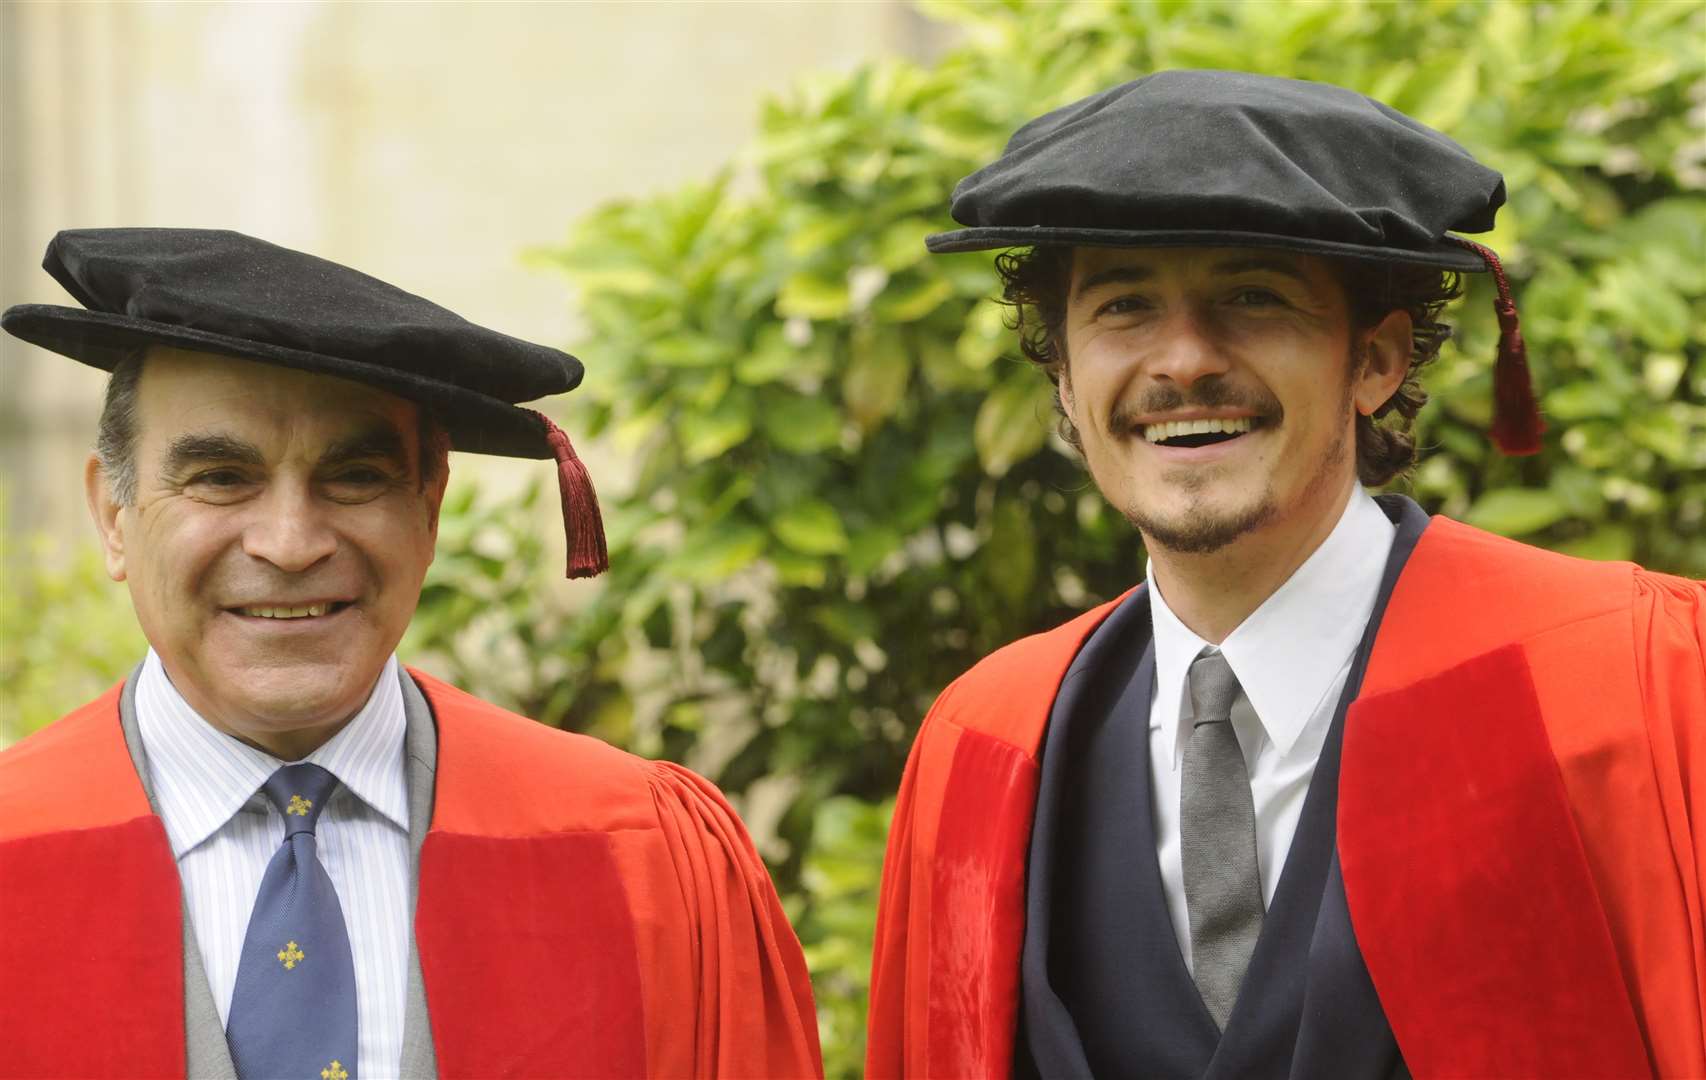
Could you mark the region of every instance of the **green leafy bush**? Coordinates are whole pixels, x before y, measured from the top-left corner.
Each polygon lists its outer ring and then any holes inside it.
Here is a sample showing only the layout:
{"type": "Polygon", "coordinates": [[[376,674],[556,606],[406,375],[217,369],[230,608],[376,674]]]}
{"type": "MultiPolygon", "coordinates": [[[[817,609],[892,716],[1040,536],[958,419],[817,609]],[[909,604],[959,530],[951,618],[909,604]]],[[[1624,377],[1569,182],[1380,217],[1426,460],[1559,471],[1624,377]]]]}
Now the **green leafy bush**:
{"type": "Polygon", "coordinates": [[[687,758],[736,795],[762,788],[783,800],[768,853],[812,954],[831,1075],[856,1075],[876,842],[864,877],[817,872],[839,861],[855,799],[878,821],[919,718],[945,682],[992,648],[1114,594],[1142,576],[1141,550],[1129,527],[1102,504],[1073,455],[1054,438],[1047,381],[1015,357],[988,254],[927,257],[922,237],[943,228],[952,184],[997,154],[1014,127],[1048,108],[1161,67],[1226,67],[1329,81],[1363,90],[1448,132],[1507,174],[1512,200],[1490,242],[1507,257],[1551,431],[1538,458],[1502,459],[1486,443],[1495,325],[1483,276],[1453,314],[1459,334],[1435,369],[1421,437],[1430,449],[1409,488],[1427,507],[1550,547],[1702,575],[1706,562],[1706,52],[1699,6],[1627,3],[1264,4],[1179,0],[1172,2],[930,5],[962,30],[963,43],[931,68],[894,60],[814,81],[763,107],[760,138],[721,180],[603,208],[549,253],[576,285],[592,372],[576,427],[609,440],[635,465],[628,488],[608,494],[614,567],[608,586],[563,632],[577,634],[576,685],[545,718],[575,724],[623,714],[641,750],[687,758]]]}
{"type": "Polygon", "coordinates": [[[127,590],[108,579],[99,553],[92,545],[69,548],[40,536],[15,539],[0,519],[0,569],[6,573],[7,586],[0,598],[0,748],[6,747],[108,689],[131,670],[144,655],[146,645],[132,611],[127,590]]]}
{"type": "Polygon", "coordinates": [[[1495,330],[1485,278],[1452,313],[1459,332],[1433,370],[1421,437],[1429,450],[1408,488],[1429,508],[1550,547],[1706,576],[1706,10],[1695,4],[1612,2],[1249,3],[1238,0],[1081,1],[1071,4],[932,4],[925,10],[956,25],[962,42],[932,67],[894,60],[815,80],[763,106],[759,139],[718,181],[604,207],[543,258],[569,273],[585,323],[590,374],[569,428],[606,439],[633,467],[626,487],[603,486],[614,570],[578,608],[551,598],[532,491],[498,498],[457,487],[410,643],[448,678],[544,721],[687,762],[731,792],[758,836],[809,954],[830,1076],[859,1075],[871,923],[884,828],[912,732],[937,691],[985,652],[1123,590],[1143,574],[1139,543],[1055,438],[1047,381],[1020,360],[996,302],[990,254],[927,257],[922,237],[944,227],[953,182],[995,156],[1014,127],[1046,109],[1162,67],[1232,68],[1333,82],[1367,92],[1447,132],[1506,174],[1512,198],[1489,242],[1507,258],[1551,432],[1539,457],[1500,459],[1485,442],[1495,330]]]}

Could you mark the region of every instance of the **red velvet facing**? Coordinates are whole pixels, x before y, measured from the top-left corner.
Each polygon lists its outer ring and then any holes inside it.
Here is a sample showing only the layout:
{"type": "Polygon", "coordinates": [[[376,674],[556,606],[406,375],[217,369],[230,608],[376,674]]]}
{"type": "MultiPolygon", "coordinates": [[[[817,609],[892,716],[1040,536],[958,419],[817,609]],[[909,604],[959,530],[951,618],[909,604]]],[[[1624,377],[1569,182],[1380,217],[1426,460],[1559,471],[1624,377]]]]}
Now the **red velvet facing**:
{"type": "Polygon", "coordinates": [[[999,1077],[1009,1075],[1012,1060],[1024,922],[1025,867],[1037,781],[1035,761],[1009,744],[975,732],[961,732],[944,792],[931,891],[931,910],[928,1075],[999,1077]]]}
{"type": "Polygon", "coordinates": [[[0,1077],[182,1077],[186,1064],[180,883],[162,824],[151,816],[100,828],[54,832],[0,843],[0,1066],[0,1077]]]}
{"type": "Polygon", "coordinates": [[[1404,689],[1357,702],[1346,722],[1338,813],[1339,853],[1355,935],[1407,1066],[1417,1076],[1625,1077],[1649,1075],[1651,1070],[1543,723],[1526,659],[1514,644],[1404,689]],[[1436,917],[1451,912],[1473,914],[1453,921],[1436,917]]]}
{"type": "Polygon", "coordinates": [[[415,930],[432,1025],[439,1074],[443,1077],[645,1077],[646,1042],[634,923],[606,834],[581,832],[522,838],[489,838],[433,831],[423,845],[415,930]]]}

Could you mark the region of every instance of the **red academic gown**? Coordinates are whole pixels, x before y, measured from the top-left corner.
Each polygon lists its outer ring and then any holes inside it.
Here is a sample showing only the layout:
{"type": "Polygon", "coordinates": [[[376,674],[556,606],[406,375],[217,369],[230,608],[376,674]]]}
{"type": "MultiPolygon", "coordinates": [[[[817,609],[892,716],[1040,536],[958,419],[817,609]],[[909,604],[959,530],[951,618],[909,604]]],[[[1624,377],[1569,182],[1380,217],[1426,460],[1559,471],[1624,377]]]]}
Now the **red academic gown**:
{"type": "MultiPolygon", "coordinates": [[[[1336,839],[1352,928],[1405,1063],[1416,1077],[1706,1076],[1706,822],[1693,820],[1706,798],[1706,586],[1623,564],[1592,564],[1551,554],[1435,517],[1427,526],[1393,590],[1358,698],[1345,718],[1336,839]]],[[[868,1077],[1008,1077],[1012,1073],[1024,926],[1026,860],[1038,783],[1038,751],[1061,677],[1115,601],[1055,630],[1016,642],[987,658],[943,692],[919,732],[903,782],[885,860],[872,979],[868,1077]]]]}
{"type": "MultiPolygon", "coordinates": [[[[738,819],[711,785],[674,764],[642,760],[586,737],[559,732],[516,716],[414,671],[433,711],[439,748],[432,822],[421,851],[415,933],[441,1077],[798,1077],[822,1075],[814,1010],[804,960],[766,871],[738,819]]],[[[163,825],[150,809],[122,738],[116,688],[0,756],[0,1077],[181,1077],[185,1069],[180,881],[163,825]]]]}

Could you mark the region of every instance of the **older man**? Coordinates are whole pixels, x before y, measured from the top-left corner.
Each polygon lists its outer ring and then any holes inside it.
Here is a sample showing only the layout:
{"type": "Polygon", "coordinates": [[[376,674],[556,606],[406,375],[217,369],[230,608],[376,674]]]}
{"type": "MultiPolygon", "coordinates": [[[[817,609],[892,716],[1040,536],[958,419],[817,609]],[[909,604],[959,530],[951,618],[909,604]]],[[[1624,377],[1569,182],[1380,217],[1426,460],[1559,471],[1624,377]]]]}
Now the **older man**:
{"type": "Polygon", "coordinates": [[[601,570],[604,544],[590,483],[560,430],[515,402],[573,389],[583,370],[574,357],[483,329],[417,297],[335,264],[225,231],[117,229],[59,233],[43,265],[85,308],[26,305],[5,312],[7,331],[112,374],[86,491],[111,577],[126,582],[151,649],[130,679],[0,756],[0,1076],[384,1077],[389,1076],[802,1076],[820,1071],[814,1015],[801,952],[744,829],[713,787],[688,772],[518,718],[398,663],[394,655],[432,558],[450,448],[558,461],[573,577],[601,570]]]}
{"type": "Polygon", "coordinates": [[[1363,490],[1401,475],[1415,455],[1406,424],[1426,399],[1415,377],[1449,332],[1437,319],[1461,271],[1493,271],[1502,327],[1493,437],[1509,451],[1533,451],[1540,435],[1509,292],[1493,253],[1449,233],[1491,229],[1504,181],[1451,140],[1376,102],[1337,87],[1227,72],[1167,71],[1101,93],[1022,127],[998,161],[961,182],[952,212],[967,229],[930,238],[936,252],[1023,246],[997,260],[1028,354],[1056,381],[1066,431],[1102,492],[1141,532],[1150,559],[1145,584],[1072,622],[996,652],[943,692],[915,743],[889,842],[872,979],[870,1076],[1282,1077],[1706,1075],[1706,823],[1694,821],[1706,789],[1706,587],[1632,566],[1584,563],[1500,539],[1363,490]]]}

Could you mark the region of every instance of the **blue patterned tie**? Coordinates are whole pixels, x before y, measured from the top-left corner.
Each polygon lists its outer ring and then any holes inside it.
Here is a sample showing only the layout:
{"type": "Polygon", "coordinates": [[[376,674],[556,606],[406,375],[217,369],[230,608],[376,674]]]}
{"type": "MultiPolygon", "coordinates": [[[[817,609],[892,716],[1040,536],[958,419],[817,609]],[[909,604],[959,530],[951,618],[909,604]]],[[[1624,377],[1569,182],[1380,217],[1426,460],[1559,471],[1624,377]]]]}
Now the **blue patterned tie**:
{"type": "Polygon", "coordinates": [[[241,1080],[351,1080],[357,1075],[357,997],[351,948],[342,910],[332,881],[317,856],[314,828],[319,816],[338,785],[336,777],[320,766],[305,763],[279,768],[261,788],[286,821],[286,839],[267,867],[252,911],[241,956],[227,1026],[227,1039],[241,1080]]]}

